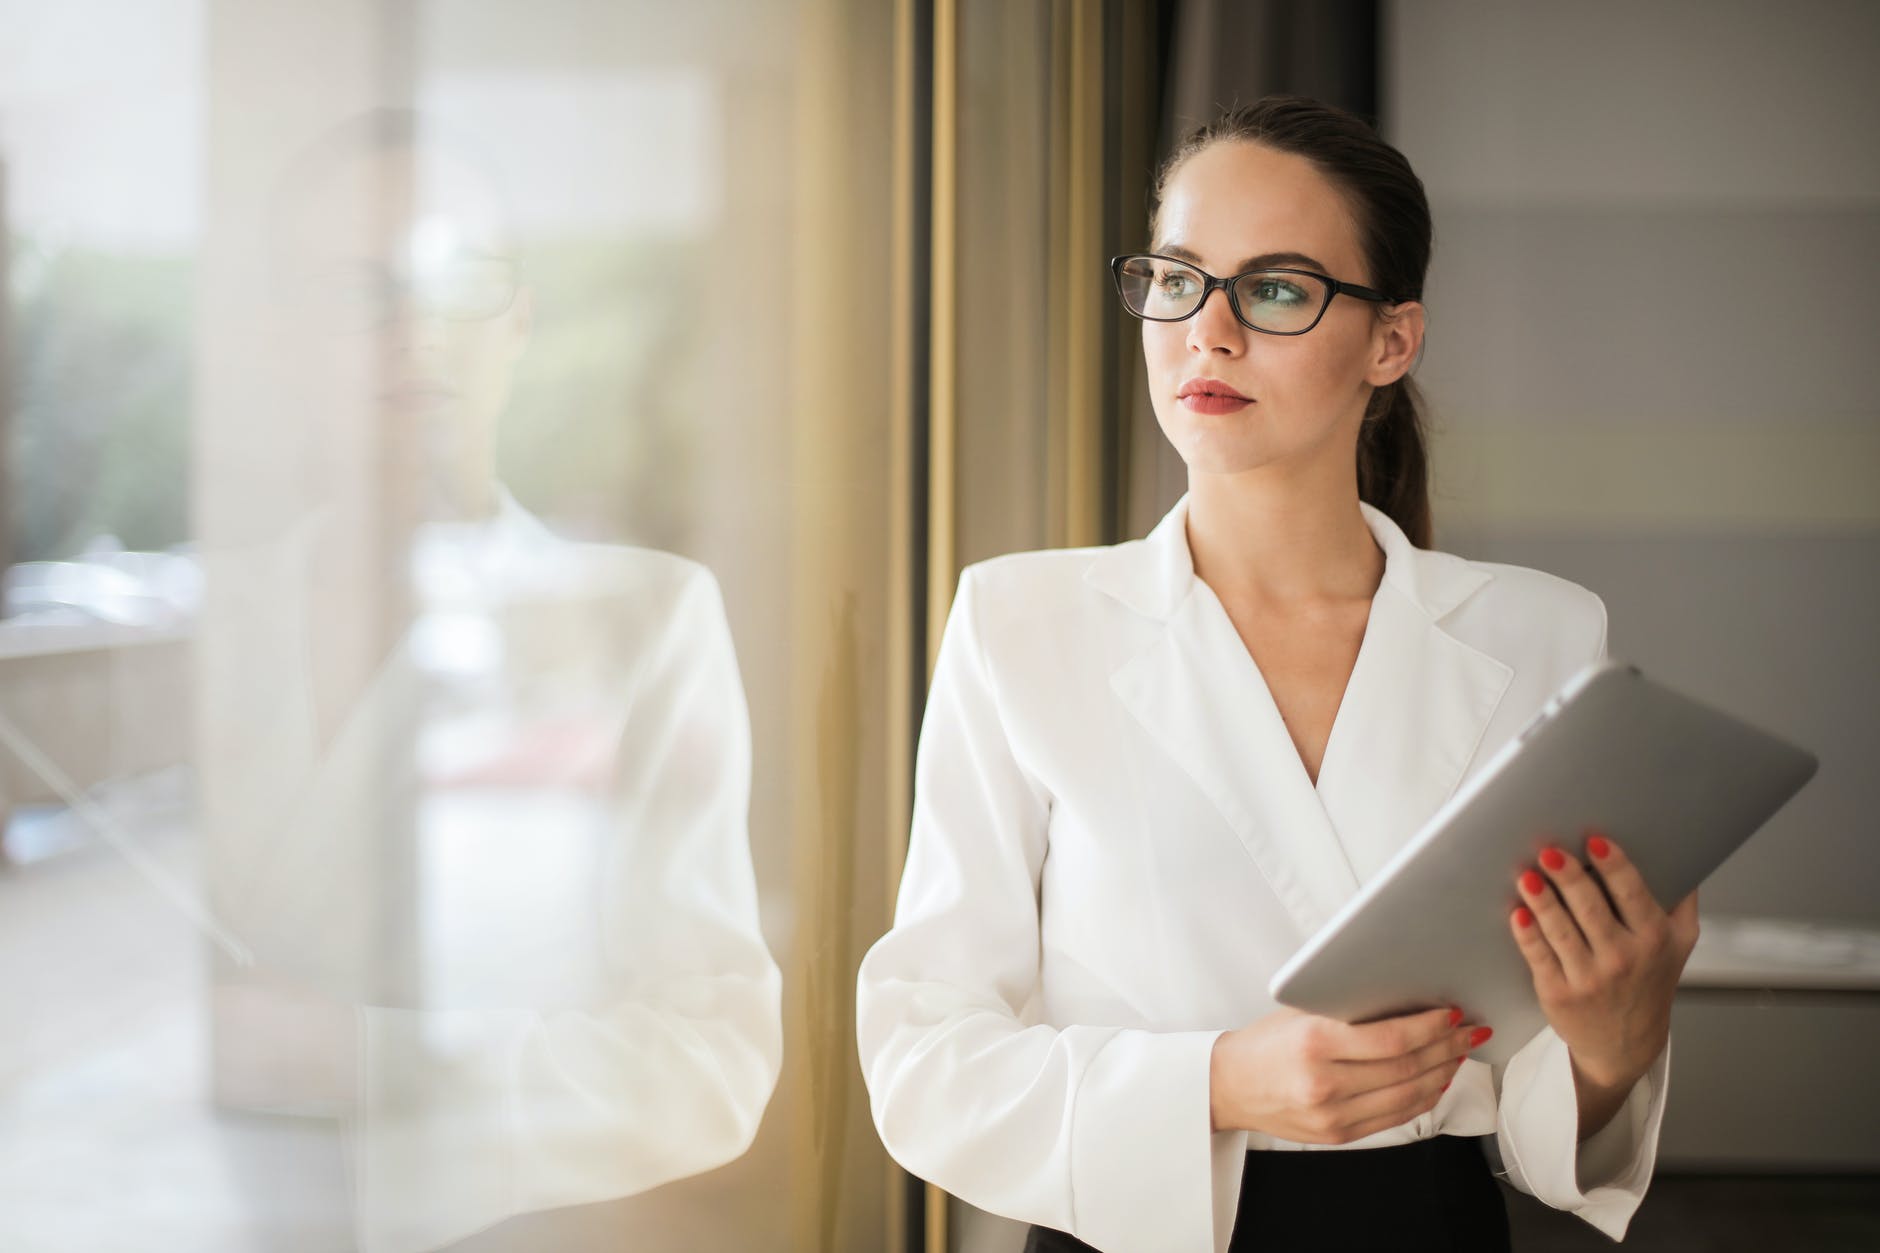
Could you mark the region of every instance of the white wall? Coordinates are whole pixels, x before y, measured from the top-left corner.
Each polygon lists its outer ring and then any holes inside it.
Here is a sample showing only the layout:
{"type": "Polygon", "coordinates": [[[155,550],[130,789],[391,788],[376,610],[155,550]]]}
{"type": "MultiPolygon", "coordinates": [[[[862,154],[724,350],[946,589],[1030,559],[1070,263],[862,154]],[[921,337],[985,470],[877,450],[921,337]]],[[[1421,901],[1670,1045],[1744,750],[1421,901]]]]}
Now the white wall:
{"type": "Polygon", "coordinates": [[[1478,4],[1420,0],[1388,6],[1385,127],[1425,180],[1436,216],[1437,250],[1428,293],[1432,330],[1420,374],[1435,410],[1434,486],[1439,544],[1469,555],[1544,567],[1588,585],[1608,599],[1614,652],[1818,750],[1822,772],[1710,885],[1706,908],[1880,923],[1880,858],[1871,849],[1880,780],[1869,767],[1880,749],[1880,661],[1880,400],[1871,386],[1872,296],[1880,281],[1880,83],[1869,63],[1880,42],[1880,7],[1856,3],[1478,4]]]}
{"type": "MultiPolygon", "coordinates": [[[[1385,127],[1425,180],[1435,212],[1437,251],[1428,292],[1432,328],[1421,375],[1434,407],[1433,491],[1440,548],[1546,569],[1590,586],[1608,602],[1613,654],[1818,751],[1818,778],[1704,886],[1703,911],[1880,925],[1880,771],[1880,404],[1873,387],[1874,292],[1880,289],[1879,5],[1831,0],[1541,4],[1395,0],[1387,9],[1385,127]]],[[[1880,1106],[1844,1078],[1880,1045],[1880,1011],[1872,999],[1686,992],[1673,1022],[1675,1071],[1659,1160],[1672,1168],[1847,1170],[1880,1166],[1880,1106]]]]}

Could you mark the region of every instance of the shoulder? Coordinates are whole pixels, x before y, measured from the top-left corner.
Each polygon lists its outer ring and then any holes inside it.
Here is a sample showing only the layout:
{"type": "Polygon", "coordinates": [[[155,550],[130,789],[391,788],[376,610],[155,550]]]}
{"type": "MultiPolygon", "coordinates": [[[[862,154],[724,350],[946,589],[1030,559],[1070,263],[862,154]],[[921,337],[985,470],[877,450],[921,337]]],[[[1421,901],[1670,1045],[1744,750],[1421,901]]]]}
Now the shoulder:
{"type": "Polygon", "coordinates": [[[1011,625],[1089,612],[1096,600],[1084,577],[1095,559],[1112,549],[1105,546],[1017,552],[976,562],[962,569],[955,601],[956,610],[967,613],[975,629],[996,631],[1011,625]]]}
{"type": "Polygon", "coordinates": [[[1558,655],[1562,662],[1600,655],[1605,651],[1608,623],[1607,609],[1602,598],[1592,590],[1569,579],[1545,571],[1509,563],[1453,558],[1487,578],[1482,587],[1443,619],[1443,628],[1502,656],[1534,651],[1558,655]]]}
{"type": "Polygon", "coordinates": [[[962,570],[947,615],[940,646],[942,669],[963,663],[992,675],[1000,685],[1026,685],[1069,673],[1102,651],[1111,633],[1109,615],[1116,605],[1085,581],[1090,568],[1110,547],[1085,547],[1013,553],[972,563],[962,570]]]}
{"type": "Polygon", "coordinates": [[[1076,592],[1083,584],[1083,575],[1094,559],[1118,546],[1092,546],[1016,552],[978,561],[967,566],[962,572],[962,583],[970,579],[982,595],[1002,599],[1029,599],[1047,600],[1076,592]]]}
{"type": "Polygon", "coordinates": [[[579,591],[625,597],[663,617],[682,607],[719,605],[721,599],[718,582],[708,567],[694,560],[667,551],[606,540],[580,539],[566,535],[520,502],[500,483],[496,488],[499,504],[498,523],[509,550],[519,558],[516,564],[525,568],[524,586],[545,592],[579,591]]]}
{"type": "Polygon", "coordinates": [[[634,587],[651,595],[678,601],[698,599],[717,600],[720,594],[718,581],[710,568],[695,560],[666,551],[624,545],[582,542],[577,547],[588,561],[609,566],[634,587]]]}
{"type": "Polygon", "coordinates": [[[550,619],[568,624],[590,623],[606,633],[610,648],[622,663],[666,666],[685,664],[732,649],[728,614],[719,581],[710,568],[695,560],[665,551],[610,542],[576,540],[555,536],[532,551],[522,583],[510,589],[510,599],[520,606],[534,604],[550,619]]]}
{"type": "Polygon", "coordinates": [[[611,542],[569,539],[546,531],[530,552],[536,571],[559,581],[627,595],[644,605],[663,610],[699,602],[714,603],[720,599],[719,583],[710,569],[698,561],[666,551],[611,542]]]}
{"type": "Polygon", "coordinates": [[[1595,592],[1579,583],[1543,570],[1501,562],[1469,561],[1469,566],[1491,576],[1485,592],[1499,610],[1520,615],[1603,624],[1606,616],[1605,603],[1595,592]]]}

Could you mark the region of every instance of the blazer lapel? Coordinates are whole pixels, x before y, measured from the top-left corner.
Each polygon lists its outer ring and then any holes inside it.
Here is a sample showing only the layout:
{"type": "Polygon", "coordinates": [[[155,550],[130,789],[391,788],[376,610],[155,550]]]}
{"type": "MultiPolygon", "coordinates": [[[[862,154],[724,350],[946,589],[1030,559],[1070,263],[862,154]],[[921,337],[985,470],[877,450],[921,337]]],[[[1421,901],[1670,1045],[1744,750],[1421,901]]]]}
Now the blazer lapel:
{"type": "Polygon", "coordinates": [[[1511,666],[1453,637],[1438,624],[1441,617],[1494,577],[1454,555],[1416,549],[1388,517],[1366,505],[1367,518],[1387,557],[1387,573],[1374,599],[1366,636],[1321,762],[1317,789],[1359,881],[1367,880],[1389,861],[1459,785],[1513,676],[1511,666]]]}
{"type": "Polygon", "coordinates": [[[1186,496],[1145,539],[1104,550],[1086,573],[1086,581],[1159,624],[1147,644],[1112,672],[1111,687],[1121,702],[1210,799],[1305,935],[1321,927],[1456,787],[1513,673],[1508,667],[1445,634],[1435,621],[1492,577],[1456,557],[1415,549],[1382,512],[1360,506],[1386,557],[1386,573],[1369,616],[1364,642],[1337,714],[1316,787],[1308,777],[1264,680],[1212,590],[1195,577],[1186,538],[1186,496]]]}

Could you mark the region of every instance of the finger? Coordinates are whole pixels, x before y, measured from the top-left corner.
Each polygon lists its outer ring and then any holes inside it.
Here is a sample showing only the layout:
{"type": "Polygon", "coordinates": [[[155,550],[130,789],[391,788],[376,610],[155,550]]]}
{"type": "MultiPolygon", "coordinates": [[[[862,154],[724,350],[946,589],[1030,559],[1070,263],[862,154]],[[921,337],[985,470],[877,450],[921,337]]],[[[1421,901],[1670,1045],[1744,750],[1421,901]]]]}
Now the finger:
{"type": "Polygon", "coordinates": [[[1697,894],[1694,890],[1671,911],[1670,920],[1673,935],[1687,954],[1695,947],[1699,934],[1697,894]]]}
{"type": "Polygon", "coordinates": [[[1637,931],[1662,917],[1664,911],[1645,883],[1642,875],[1617,844],[1601,833],[1596,831],[1588,835],[1587,846],[1590,861],[1604,882],[1621,923],[1629,930],[1637,931]]]}
{"type": "Polygon", "coordinates": [[[1459,1011],[1445,1007],[1361,1024],[1334,1024],[1328,1042],[1330,1060],[1348,1062],[1393,1059],[1416,1051],[1449,1034],[1460,1021],[1459,1011]]]}
{"type": "MultiPolygon", "coordinates": [[[[1460,1060],[1493,1034],[1485,1028],[1462,1025],[1445,1030],[1440,1037],[1421,1047],[1393,1058],[1363,1061],[1340,1061],[1333,1063],[1338,1100],[1410,1081],[1433,1070],[1437,1070],[1460,1060]]],[[[1458,1010],[1453,1016],[1454,1021],[1461,1023],[1461,1016],[1458,1010]]]]}
{"type": "Polygon", "coordinates": [[[1587,943],[1574,920],[1560,900],[1551,883],[1536,870],[1528,869],[1518,878],[1518,890],[1522,900],[1533,913],[1538,930],[1555,955],[1564,974],[1570,979],[1578,980],[1589,970],[1591,955],[1587,943]]]}
{"type": "Polygon", "coordinates": [[[1564,971],[1553,949],[1541,933],[1533,913],[1526,905],[1516,906],[1510,915],[1509,924],[1519,950],[1529,966],[1537,988],[1564,980],[1564,971]]]}
{"type": "Polygon", "coordinates": [[[1355,1096],[1335,1105],[1331,1112],[1332,1119],[1348,1140],[1400,1125],[1433,1107],[1460,1067],[1462,1058],[1453,1058],[1407,1080],[1355,1096]]]}
{"type": "Polygon", "coordinates": [[[1625,944],[1629,937],[1626,929],[1614,912],[1605,892],[1575,857],[1555,845],[1541,849],[1539,861],[1590,947],[1596,953],[1625,944]]]}

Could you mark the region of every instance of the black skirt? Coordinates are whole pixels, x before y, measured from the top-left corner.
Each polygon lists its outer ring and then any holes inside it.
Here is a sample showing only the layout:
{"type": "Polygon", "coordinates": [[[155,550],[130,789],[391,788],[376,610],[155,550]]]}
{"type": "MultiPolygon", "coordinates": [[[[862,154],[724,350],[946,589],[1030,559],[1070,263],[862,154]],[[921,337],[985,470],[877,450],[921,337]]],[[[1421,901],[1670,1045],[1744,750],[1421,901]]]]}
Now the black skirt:
{"type": "MultiPolygon", "coordinates": [[[[1501,1191],[1489,1169],[1481,1139],[1442,1135],[1410,1144],[1370,1149],[1311,1151],[1249,1151],[1229,1253],[1264,1253],[1269,1250],[1383,1250],[1440,1253],[1508,1253],[1511,1247],[1507,1214],[1501,1191]]],[[[1030,1229],[1024,1253],[1098,1253],[1093,1247],[1061,1232],[1036,1225],[1030,1229]]]]}

